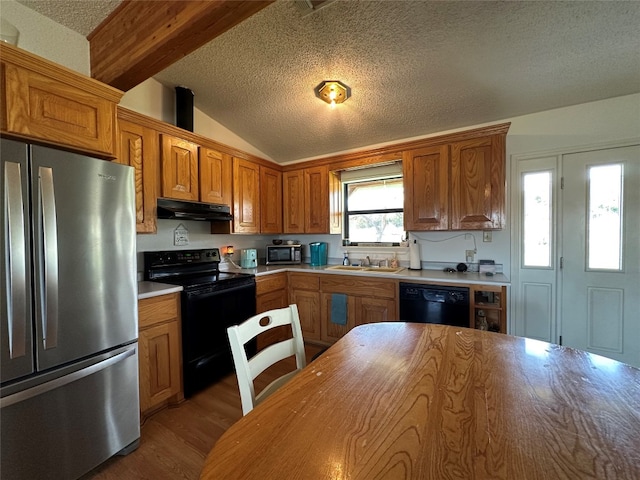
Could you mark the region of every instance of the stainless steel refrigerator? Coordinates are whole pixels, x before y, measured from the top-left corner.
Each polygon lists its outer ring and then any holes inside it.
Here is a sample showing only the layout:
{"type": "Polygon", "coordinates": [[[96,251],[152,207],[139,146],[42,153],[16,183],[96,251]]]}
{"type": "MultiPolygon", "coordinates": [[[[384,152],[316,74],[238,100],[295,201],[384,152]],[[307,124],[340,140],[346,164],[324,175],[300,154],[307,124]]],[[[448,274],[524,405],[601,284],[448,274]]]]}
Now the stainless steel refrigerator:
{"type": "Polygon", "coordinates": [[[59,150],[2,139],[0,149],[2,180],[1,290],[0,356],[0,476],[4,479],[78,478],[116,453],[134,450],[140,437],[139,418],[134,180],[132,168],[59,150]]]}

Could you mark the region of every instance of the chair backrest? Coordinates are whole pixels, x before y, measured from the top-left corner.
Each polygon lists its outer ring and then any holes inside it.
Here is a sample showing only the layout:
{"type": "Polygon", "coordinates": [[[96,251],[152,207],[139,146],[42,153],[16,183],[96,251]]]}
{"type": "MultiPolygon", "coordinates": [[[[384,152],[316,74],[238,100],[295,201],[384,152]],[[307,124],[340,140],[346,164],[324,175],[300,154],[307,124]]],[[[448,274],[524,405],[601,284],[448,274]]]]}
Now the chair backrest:
{"type": "Polygon", "coordinates": [[[306,365],[304,346],[297,305],[293,304],[287,307],[264,312],[251,317],[239,325],[231,326],[227,330],[238,381],[243,411],[244,416],[265,398],[285,383],[306,365]],[[284,325],[291,325],[293,337],[268,346],[249,359],[246,353],[245,347],[246,343],[263,333],[273,328],[284,325]],[[280,377],[272,382],[259,393],[255,393],[254,379],[270,366],[281,360],[295,355],[296,369],[280,377]]]}

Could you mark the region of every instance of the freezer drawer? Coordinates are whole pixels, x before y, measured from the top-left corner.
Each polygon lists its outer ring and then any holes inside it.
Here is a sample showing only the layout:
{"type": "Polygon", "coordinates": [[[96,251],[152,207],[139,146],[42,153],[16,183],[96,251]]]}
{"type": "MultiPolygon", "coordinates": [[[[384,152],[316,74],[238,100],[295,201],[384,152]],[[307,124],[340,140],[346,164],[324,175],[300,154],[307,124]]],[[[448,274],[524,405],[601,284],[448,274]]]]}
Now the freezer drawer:
{"type": "Polygon", "coordinates": [[[98,363],[37,386],[2,398],[0,450],[1,454],[2,476],[3,480],[26,479],[76,479],[140,438],[139,420],[138,365],[137,343],[115,351],[114,355],[98,363]]]}

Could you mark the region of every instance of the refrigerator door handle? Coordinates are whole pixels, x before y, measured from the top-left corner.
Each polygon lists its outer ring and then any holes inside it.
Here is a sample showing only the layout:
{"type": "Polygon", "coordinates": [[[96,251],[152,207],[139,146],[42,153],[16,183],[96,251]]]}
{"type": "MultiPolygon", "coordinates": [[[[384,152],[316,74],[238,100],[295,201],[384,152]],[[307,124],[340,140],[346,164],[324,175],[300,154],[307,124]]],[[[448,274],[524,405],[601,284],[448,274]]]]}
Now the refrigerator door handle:
{"type": "Polygon", "coordinates": [[[8,267],[6,299],[8,318],[7,332],[9,339],[9,353],[11,360],[26,355],[27,289],[27,280],[26,261],[24,204],[23,197],[21,164],[13,162],[5,162],[4,181],[5,203],[7,211],[7,220],[5,234],[7,238],[5,253],[6,259],[5,263],[8,267]]]}
{"type": "Polygon", "coordinates": [[[82,379],[112,366],[136,354],[137,349],[135,346],[129,349],[83,369],[79,370],[51,381],[6,396],[0,399],[0,409],[5,408],[9,406],[29,399],[38,396],[55,389],[82,379]]]}
{"type": "Polygon", "coordinates": [[[40,166],[39,171],[39,181],[42,210],[43,260],[44,264],[42,306],[42,320],[43,344],[45,349],[55,348],[57,346],[58,326],[58,254],[57,223],[56,207],[53,180],[53,168],[40,166]]]}

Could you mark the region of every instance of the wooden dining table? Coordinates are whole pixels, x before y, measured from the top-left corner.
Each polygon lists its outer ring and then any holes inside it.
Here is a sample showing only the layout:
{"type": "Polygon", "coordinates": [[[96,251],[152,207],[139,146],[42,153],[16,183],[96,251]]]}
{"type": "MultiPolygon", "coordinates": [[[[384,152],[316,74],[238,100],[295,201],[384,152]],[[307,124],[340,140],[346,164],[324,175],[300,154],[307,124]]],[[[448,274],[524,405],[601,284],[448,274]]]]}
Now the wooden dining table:
{"type": "Polygon", "coordinates": [[[601,356],[544,342],[478,330],[430,324],[391,322],[357,326],[264,402],[228,429],[208,455],[200,478],[209,480],[254,479],[268,480],[479,479],[640,479],[640,370],[601,356]]]}

